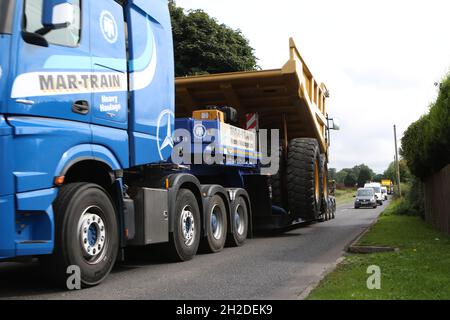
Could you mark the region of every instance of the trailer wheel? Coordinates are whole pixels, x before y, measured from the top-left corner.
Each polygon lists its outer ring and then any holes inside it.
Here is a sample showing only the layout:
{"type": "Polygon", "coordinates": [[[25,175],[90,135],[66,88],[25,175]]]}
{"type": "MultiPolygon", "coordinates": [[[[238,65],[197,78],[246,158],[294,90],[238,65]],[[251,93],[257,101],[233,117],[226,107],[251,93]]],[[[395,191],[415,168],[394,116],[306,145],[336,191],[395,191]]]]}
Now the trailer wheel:
{"type": "Polygon", "coordinates": [[[212,253],[220,252],[224,247],[227,235],[227,212],[224,201],[219,195],[214,195],[210,200],[206,211],[206,215],[205,220],[207,228],[207,236],[203,239],[201,244],[203,249],[207,252],[212,253]]]}
{"type": "Polygon", "coordinates": [[[169,246],[167,252],[170,259],[174,261],[187,261],[192,259],[196,254],[200,243],[201,227],[200,210],[195,196],[189,189],[180,189],[177,195],[176,200],[174,216],[174,232],[170,233],[169,246]]]}
{"type": "Polygon", "coordinates": [[[239,196],[232,202],[231,207],[231,215],[234,232],[229,234],[227,241],[229,246],[236,247],[242,246],[245,242],[247,238],[248,230],[249,218],[249,214],[247,204],[243,197],[239,196]]]}
{"type": "Polygon", "coordinates": [[[58,197],[54,203],[55,220],[55,247],[53,255],[41,258],[42,266],[47,274],[61,285],[66,285],[68,277],[72,275],[67,273],[70,266],[76,266],[80,268],[81,283],[82,287],[91,287],[99,284],[108,276],[116,260],[119,247],[119,232],[116,211],[111,199],[104,189],[98,185],[87,183],[73,183],[61,187],[58,197]]]}
{"type": "Polygon", "coordinates": [[[296,218],[301,218],[305,220],[315,220],[319,218],[321,211],[320,176],[320,159],[319,146],[317,140],[308,138],[298,138],[290,141],[289,145],[287,167],[287,176],[288,200],[290,213],[296,218]]]}

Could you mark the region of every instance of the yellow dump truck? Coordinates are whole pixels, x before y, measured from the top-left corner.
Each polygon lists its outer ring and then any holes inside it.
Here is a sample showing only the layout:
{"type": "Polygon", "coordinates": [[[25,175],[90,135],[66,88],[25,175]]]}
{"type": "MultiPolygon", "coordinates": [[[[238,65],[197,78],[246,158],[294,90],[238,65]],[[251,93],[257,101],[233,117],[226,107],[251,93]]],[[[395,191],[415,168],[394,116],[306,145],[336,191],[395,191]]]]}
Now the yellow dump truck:
{"type": "Polygon", "coordinates": [[[289,41],[289,59],[281,69],[229,73],[176,78],[176,118],[191,117],[193,113],[211,106],[232,106],[237,112],[237,125],[246,129],[274,129],[279,130],[279,171],[268,178],[269,188],[271,192],[272,209],[270,213],[263,213],[261,198],[257,193],[251,195],[253,212],[269,225],[279,226],[290,220],[327,220],[334,217],[335,209],[335,199],[328,194],[327,171],[330,129],[338,129],[334,122],[328,118],[326,103],[328,91],[325,85],[317,81],[300,54],[293,40],[289,41]],[[281,216],[295,218],[291,219],[278,218],[281,216]]]}
{"type": "Polygon", "coordinates": [[[393,194],[394,192],[394,186],[393,182],[389,179],[384,179],[381,181],[381,185],[387,188],[387,191],[389,195],[393,194]]]}

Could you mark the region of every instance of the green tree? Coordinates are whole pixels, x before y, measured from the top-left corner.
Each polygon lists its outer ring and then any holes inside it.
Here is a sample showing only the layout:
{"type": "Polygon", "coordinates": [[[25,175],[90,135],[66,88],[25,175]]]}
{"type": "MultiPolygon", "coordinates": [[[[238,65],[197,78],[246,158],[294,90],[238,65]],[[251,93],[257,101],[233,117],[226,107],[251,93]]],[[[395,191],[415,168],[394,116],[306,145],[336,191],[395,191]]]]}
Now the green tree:
{"type": "Polygon", "coordinates": [[[375,182],[381,182],[382,179],[384,179],[384,175],[382,174],[376,174],[373,178],[372,180],[375,182]]]}
{"type": "Polygon", "coordinates": [[[347,187],[354,187],[357,182],[357,179],[356,179],[354,174],[352,173],[348,173],[344,180],[344,185],[347,187]]]}
{"type": "Polygon", "coordinates": [[[190,10],[186,12],[183,8],[177,6],[175,1],[169,0],[169,6],[172,22],[175,63],[175,70],[176,76],[184,76],[188,75],[221,73],[239,71],[249,71],[257,69],[257,59],[254,54],[254,50],[249,43],[240,30],[234,30],[223,24],[219,24],[216,19],[212,18],[208,14],[201,10],[190,10]]]}
{"type": "Polygon", "coordinates": [[[336,179],[337,183],[342,184],[344,183],[344,181],[348,174],[352,173],[352,169],[346,168],[345,168],[336,173],[336,179]]]}
{"type": "Polygon", "coordinates": [[[359,187],[364,187],[365,183],[369,182],[372,180],[373,174],[369,168],[363,167],[359,170],[359,176],[358,174],[357,182],[359,187]]]}
{"type": "Polygon", "coordinates": [[[352,171],[355,176],[355,177],[359,177],[360,173],[362,170],[366,171],[365,174],[368,175],[366,174],[370,175],[369,179],[367,180],[371,180],[372,178],[375,174],[373,170],[371,168],[364,164],[359,164],[361,165],[354,166],[352,169],[352,171]]]}
{"type": "MultiPolygon", "coordinates": [[[[401,158],[399,163],[400,169],[400,178],[401,182],[406,182],[404,183],[411,181],[412,177],[411,173],[406,162],[406,160],[402,159],[401,158]]],[[[387,170],[383,173],[384,178],[389,179],[395,183],[396,183],[397,179],[397,176],[395,162],[391,162],[387,170]]]]}

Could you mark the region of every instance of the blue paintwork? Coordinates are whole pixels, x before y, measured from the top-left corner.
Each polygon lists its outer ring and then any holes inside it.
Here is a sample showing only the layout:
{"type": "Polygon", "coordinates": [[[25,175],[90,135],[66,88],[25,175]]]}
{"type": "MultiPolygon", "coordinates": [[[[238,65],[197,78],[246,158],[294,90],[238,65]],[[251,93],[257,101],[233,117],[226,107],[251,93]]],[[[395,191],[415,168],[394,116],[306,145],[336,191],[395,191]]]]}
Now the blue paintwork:
{"type": "Polygon", "coordinates": [[[167,161],[171,153],[171,147],[163,149],[160,155],[158,148],[167,134],[167,124],[170,120],[171,127],[169,131],[173,133],[174,121],[174,65],[170,19],[166,1],[135,1],[129,1],[126,7],[129,35],[130,69],[136,75],[151,68],[152,60],[156,58],[156,66],[152,80],[148,86],[142,89],[131,91],[130,118],[130,166],[167,161]],[[169,112],[171,116],[169,120],[164,116],[158,125],[158,120],[164,111],[169,112]]]}
{"type": "MultiPolygon", "coordinates": [[[[90,9],[90,29],[85,29],[90,31],[90,44],[91,48],[90,55],[92,58],[92,66],[98,71],[102,72],[121,73],[126,77],[127,71],[125,40],[124,24],[123,11],[122,7],[116,2],[108,0],[98,0],[94,1],[89,1],[90,9]],[[117,26],[117,40],[113,43],[108,42],[102,33],[100,20],[105,8],[115,18],[115,22],[117,26]]],[[[128,92],[125,90],[121,92],[105,93],[94,93],[92,102],[93,108],[93,123],[99,125],[114,127],[126,130],[128,127],[128,111],[127,106],[128,92]],[[104,96],[109,97],[117,97],[120,110],[116,112],[112,111],[107,112],[101,111],[100,107],[104,96]]],[[[94,134],[94,143],[98,143],[94,134]]]]}
{"type": "Polygon", "coordinates": [[[10,75],[10,63],[11,41],[12,37],[10,35],[6,35],[0,34],[0,71],[1,69],[0,76],[0,114],[5,113],[6,109],[6,102],[10,86],[10,80],[9,82],[10,75]]]}
{"type": "Polygon", "coordinates": [[[194,154],[203,153],[207,147],[214,145],[215,149],[223,153],[226,148],[233,150],[241,157],[251,161],[248,163],[240,164],[233,162],[226,163],[227,166],[233,166],[251,168],[258,168],[257,161],[260,157],[259,153],[251,151],[247,149],[230,147],[225,145],[218,133],[220,130],[220,122],[217,120],[205,120],[201,121],[190,118],[180,118],[176,120],[175,125],[176,129],[183,129],[191,133],[191,152],[194,154]],[[201,125],[205,128],[207,132],[211,130],[216,133],[217,137],[206,134],[203,138],[199,138],[194,135],[194,127],[197,125],[201,125]],[[201,144],[202,146],[201,150],[196,149],[194,144],[201,144]]]}
{"type": "Polygon", "coordinates": [[[67,151],[79,145],[92,145],[92,132],[89,124],[78,122],[60,120],[47,118],[25,117],[8,117],[9,122],[14,129],[14,136],[10,156],[14,158],[13,171],[15,176],[16,192],[23,192],[49,188],[53,186],[53,181],[55,176],[55,170],[67,151]]]}
{"type": "Polygon", "coordinates": [[[57,194],[56,188],[16,194],[16,200],[17,206],[15,209],[14,196],[0,197],[0,216],[2,223],[0,226],[0,259],[22,256],[48,254],[52,253],[54,244],[54,218],[52,204],[57,194]]]}
{"type": "Polygon", "coordinates": [[[0,227],[0,259],[8,258],[15,256],[15,227],[16,223],[15,218],[14,195],[7,196],[0,196],[0,218],[1,222],[0,227]]]}
{"type": "Polygon", "coordinates": [[[6,122],[3,116],[0,115],[0,182],[0,196],[6,195],[10,195],[14,193],[14,186],[13,182],[14,180],[12,172],[13,172],[13,158],[8,152],[12,147],[12,129],[6,122]]]}

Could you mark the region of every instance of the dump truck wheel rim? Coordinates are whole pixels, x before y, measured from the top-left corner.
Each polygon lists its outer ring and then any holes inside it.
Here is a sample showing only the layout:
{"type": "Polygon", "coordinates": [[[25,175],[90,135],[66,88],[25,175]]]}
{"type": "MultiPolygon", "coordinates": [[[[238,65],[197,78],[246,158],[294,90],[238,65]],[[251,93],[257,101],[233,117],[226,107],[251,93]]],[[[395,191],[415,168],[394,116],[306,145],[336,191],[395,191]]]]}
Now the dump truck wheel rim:
{"type": "Polygon", "coordinates": [[[81,246],[84,259],[89,264],[97,264],[103,259],[107,251],[108,240],[107,237],[107,230],[104,222],[101,216],[104,216],[102,209],[96,206],[89,206],[82,214],[79,221],[79,239],[81,246]]]}

